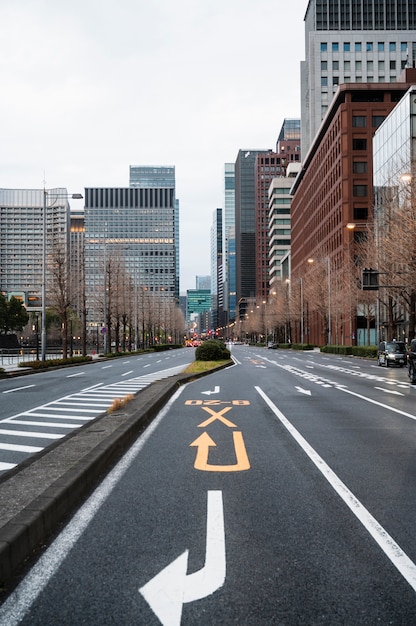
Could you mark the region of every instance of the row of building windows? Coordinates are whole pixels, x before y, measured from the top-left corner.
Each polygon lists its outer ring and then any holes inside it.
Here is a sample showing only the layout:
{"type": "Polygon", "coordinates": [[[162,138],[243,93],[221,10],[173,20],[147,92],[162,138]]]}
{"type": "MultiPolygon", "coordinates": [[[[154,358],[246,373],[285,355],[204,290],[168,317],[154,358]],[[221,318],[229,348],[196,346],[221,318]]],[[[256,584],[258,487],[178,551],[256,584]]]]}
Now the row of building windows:
{"type": "Polygon", "coordinates": [[[85,207],[114,208],[142,208],[146,207],[155,208],[174,208],[174,189],[170,188],[152,188],[148,189],[138,188],[87,188],[85,191],[85,207]]]}
{"type": "MultiPolygon", "coordinates": [[[[338,52],[342,50],[344,52],[361,52],[364,50],[367,52],[372,52],[376,50],[379,52],[384,52],[388,50],[390,52],[396,52],[397,47],[396,42],[391,42],[387,43],[383,41],[377,42],[367,42],[363,45],[362,42],[355,42],[351,44],[350,42],[344,42],[341,44],[335,41],[330,44],[331,52],[338,52]]],[[[328,52],[329,46],[327,42],[321,42],[320,47],[321,52],[324,53],[328,52]]],[[[400,42],[400,52],[407,53],[408,43],[406,42],[400,42]]]]}
{"type": "Polygon", "coordinates": [[[316,0],[316,30],[407,30],[416,28],[416,10],[413,0],[330,0],[316,0]]]}
{"type": "MultiPolygon", "coordinates": [[[[341,69],[345,72],[351,71],[351,60],[344,60],[340,66],[340,61],[334,59],[331,64],[326,60],[321,61],[321,72],[325,72],[331,69],[334,73],[341,69]]],[[[376,64],[373,60],[366,60],[365,64],[367,72],[374,72],[375,67],[380,71],[384,71],[388,66],[390,70],[397,70],[397,63],[395,59],[387,61],[383,60],[378,60],[376,64]]],[[[364,64],[362,60],[356,60],[352,63],[356,71],[362,71],[364,64]]],[[[404,69],[407,60],[402,61],[401,69],[404,69]]]]}
{"type": "MultiPolygon", "coordinates": [[[[376,81],[374,80],[374,76],[368,75],[365,76],[363,82],[363,77],[358,74],[352,82],[351,76],[346,75],[342,77],[338,76],[332,76],[332,86],[337,86],[340,84],[345,83],[347,84],[353,82],[359,83],[364,82],[371,83],[375,82],[384,83],[386,82],[393,83],[397,82],[397,76],[390,76],[386,79],[386,75],[379,75],[376,81]]],[[[326,76],[321,76],[321,87],[325,88],[329,86],[328,77],[326,76]]],[[[324,99],[326,92],[322,92],[322,98],[324,99]]],[[[404,64],[403,67],[404,70],[404,64]]]]}

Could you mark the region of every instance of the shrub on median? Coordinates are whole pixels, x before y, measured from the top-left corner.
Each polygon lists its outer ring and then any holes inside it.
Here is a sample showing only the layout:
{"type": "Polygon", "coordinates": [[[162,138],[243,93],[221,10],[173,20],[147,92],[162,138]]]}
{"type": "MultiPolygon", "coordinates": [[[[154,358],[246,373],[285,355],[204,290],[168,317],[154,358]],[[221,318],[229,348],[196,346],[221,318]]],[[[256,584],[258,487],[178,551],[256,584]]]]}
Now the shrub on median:
{"type": "Polygon", "coordinates": [[[225,360],[230,358],[230,352],[222,341],[213,339],[215,340],[209,340],[202,342],[200,346],[196,349],[195,354],[195,360],[208,361],[212,361],[225,360]]]}

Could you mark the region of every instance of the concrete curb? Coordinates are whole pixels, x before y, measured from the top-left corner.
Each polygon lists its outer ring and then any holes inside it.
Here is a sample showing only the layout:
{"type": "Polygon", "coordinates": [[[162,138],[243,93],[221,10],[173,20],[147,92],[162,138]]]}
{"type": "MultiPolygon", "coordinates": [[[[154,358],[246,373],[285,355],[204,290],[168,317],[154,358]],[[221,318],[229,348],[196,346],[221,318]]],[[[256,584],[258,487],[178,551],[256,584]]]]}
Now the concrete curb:
{"type": "Polygon", "coordinates": [[[15,473],[0,482],[0,589],[5,589],[27,560],[82,502],[128,449],[143,429],[156,415],[181,385],[224,368],[231,364],[197,375],[182,374],[156,382],[138,393],[122,410],[111,414],[106,413],[38,456],[34,456],[15,473]]]}

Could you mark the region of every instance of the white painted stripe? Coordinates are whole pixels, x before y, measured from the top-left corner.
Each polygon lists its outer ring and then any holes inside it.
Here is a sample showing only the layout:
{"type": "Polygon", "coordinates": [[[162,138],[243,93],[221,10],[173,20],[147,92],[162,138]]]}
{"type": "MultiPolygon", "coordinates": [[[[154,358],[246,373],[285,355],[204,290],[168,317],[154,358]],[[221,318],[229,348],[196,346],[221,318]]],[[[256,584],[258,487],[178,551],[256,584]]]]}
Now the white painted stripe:
{"type": "Polygon", "coordinates": [[[14,468],[15,466],[16,468],[16,464],[3,462],[0,462],[0,471],[6,471],[14,468]]]}
{"type": "Polygon", "coordinates": [[[185,385],[178,389],[155,419],[151,423],[143,434],[122,458],[119,462],[75,515],[18,586],[0,607],[0,626],[17,626],[22,620],[62,563],[89,524],[138,455],[160,423],[184,389],[185,385]]]}
{"type": "MultiPolygon", "coordinates": [[[[87,403],[79,401],[79,402],[58,401],[58,405],[65,405],[80,408],[87,407],[106,408],[108,405],[108,403],[101,403],[97,402],[93,403],[87,403]]],[[[76,400],[78,399],[73,399],[76,400]]]]}
{"type": "Polygon", "coordinates": [[[58,422],[52,423],[47,422],[43,421],[15,420],[14,419],[9,421],[9,423],[21,425],[32,426],[37,426],[57,428],[63,428],[70,429],[75,428],[79,428],[84,424],[57,423],[58,422]]]}
{"type": "Polygon", "coordinates": [[[11,393],[34,387],[35,386],[33,383],[32,385],[28,385],[4,391],[1,393],[8,394],[6,393],[11,393]]]}
{"type": "Polygon", "coordinates": [[[29,446],[23,446],[12,444],[6,444],[2,442],[0,442],[0,450],[5,450],[19,452],[24,452],[31,453],[38,452],[44,449],[43,447],[29,446]]]}
{"type": "Polygon", "coordinates": [[[339,390],[354,396],[358,398],[381,407],[384,409],[394,412],[414,420],[416,420],[416,415],[405,412],[395,408],[395,407],[387,405],[352,391],[346,388],[341,387],[337,387],[339,390]]]}
{"type": "Polygon", "coordinates": [[[416,565],[406,554],[395,541],[333,471],[284,415],[260,388],[256,386],[256,390],[283,425],[308,456],[332,487],[377,543],[385,554],[413,589],[416,592],[416,565]]]}
{"type": "Polygon", "coordinates": [[[122,376],[126,376],[132,373],[133,373],[134,370],[130,370],[130,371],[123,373],[122,376]]]}
{"type": "Polygon", "coordinates": [[[77,377],[85,375],[85,372],[81,371],[83,372],[79,372],[65,376],[68,378],[77,377]]]}
{"type": "Polygon", "coordinates": [[[21,416],[36,417],[45,417],[51,419],[62,419],[63,417],[67,420],[90,421],[97,418],[93,416],[69,415],[62,416],[64,415],[56,414],[57,415],[47,413],[35,412],[22,413],[21,416]]]}
{"type": "Polygon", "coordinates": [[[61,434],[41,433],[42,432],[25,431],[11,430],[0,429],[0,434],[2,435],[22,437],[40,438],[53,439],[59,439],[65,436],[61,434]]]}
{"type": "MultiPolygon", "coordinates": [[[[73,413],[73,408],[69,408],[61,407],[57,404],[59,403],[54,403],[54,405],[40,407],[42,411],[56,411],[67,412],[72,411],[73,413]]],[[[85,409],[81,405],[80,409],[84,413],[91,413],[95,414],[100,413],[100,410],[89,409],[85,409]]],[[[32,411],[29,411],[25,414],[34,414],[39,415],[38,411],[35,408],[32,413],[32,411]]]]}

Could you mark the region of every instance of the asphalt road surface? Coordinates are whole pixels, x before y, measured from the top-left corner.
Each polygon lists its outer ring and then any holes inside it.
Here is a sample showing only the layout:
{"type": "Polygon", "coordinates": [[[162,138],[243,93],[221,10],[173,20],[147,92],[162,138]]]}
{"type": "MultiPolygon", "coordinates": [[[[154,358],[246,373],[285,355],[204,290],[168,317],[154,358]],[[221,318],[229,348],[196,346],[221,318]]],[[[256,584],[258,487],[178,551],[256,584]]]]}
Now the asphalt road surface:
{"type": "Polygon", "coordinates": [[[279,351],[233,346],[235,366],[183,386],[35,564],[0,609],[0,625],[113,624],[173,625],[228,624],[248,625],[383,624],[411,625],[416,623],[416,501],[415,408],[416,388],[408,383],[405,370],[379,368],[370,361],[319,354],[279,351]]]}

